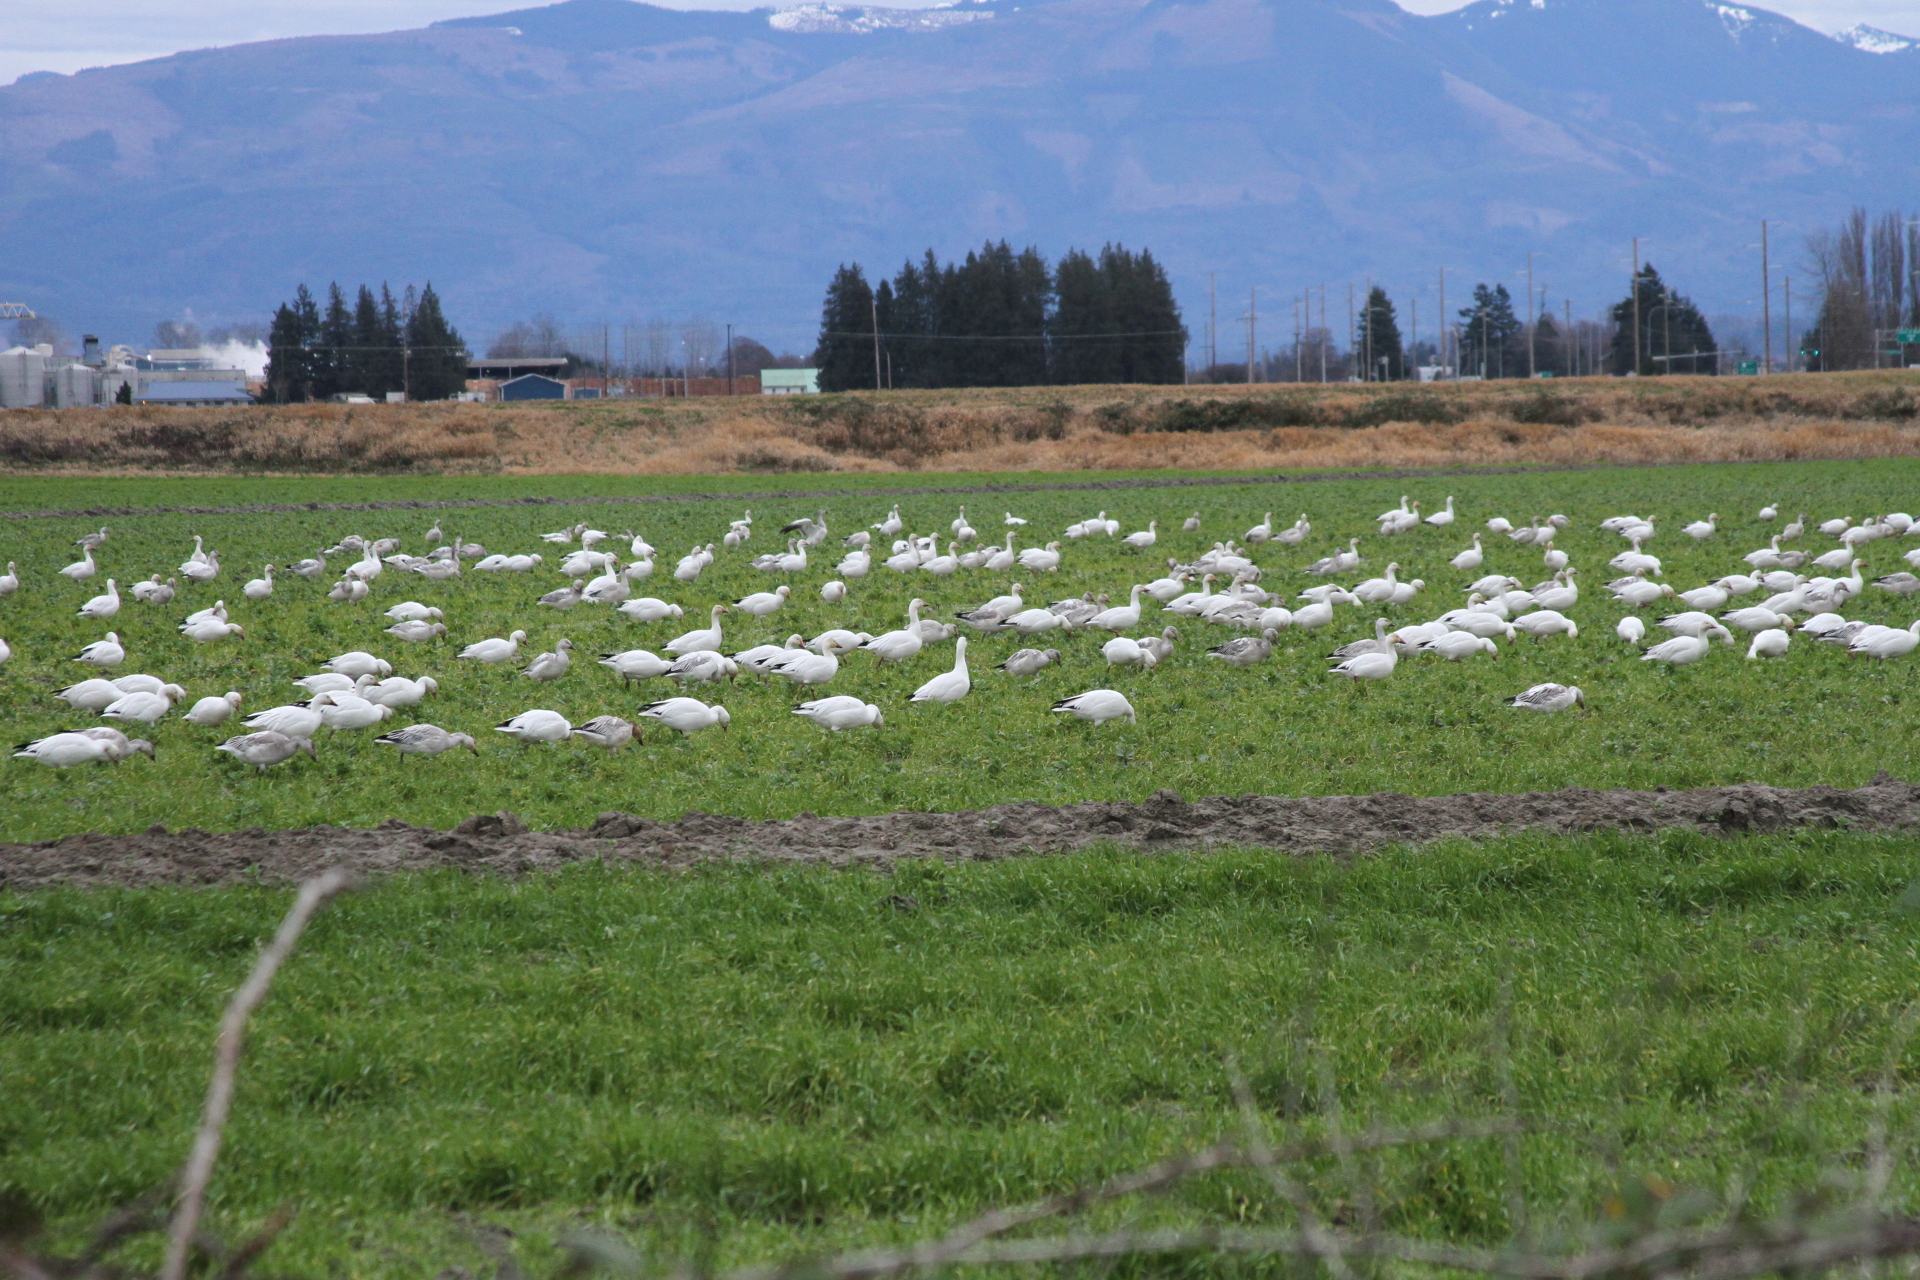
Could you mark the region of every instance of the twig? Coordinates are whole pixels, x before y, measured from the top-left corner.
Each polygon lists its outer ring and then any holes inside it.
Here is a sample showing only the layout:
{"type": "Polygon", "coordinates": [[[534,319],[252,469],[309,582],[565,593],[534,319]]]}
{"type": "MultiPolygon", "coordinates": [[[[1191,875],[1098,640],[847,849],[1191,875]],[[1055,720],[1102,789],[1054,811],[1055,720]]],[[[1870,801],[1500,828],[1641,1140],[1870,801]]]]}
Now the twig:
{"type": "Polygon", "coordinates": [[[223,1018],[216,1047],[214,1071],[208,1089],[202,1121],[181,1177],[181,1198],[176,1210],[160,1275],[161,1280],[184,1280],[188,1258],[204,1207],[205,1197],[227,1123],[248,1019],[264,1000],[270,983],[313,917],[332,897],[354,886],[356,878],[344,868],[334,868],[303,883],[297,897],[269,946],[262,952],[250,975],[233,997],[223,1018]]]}

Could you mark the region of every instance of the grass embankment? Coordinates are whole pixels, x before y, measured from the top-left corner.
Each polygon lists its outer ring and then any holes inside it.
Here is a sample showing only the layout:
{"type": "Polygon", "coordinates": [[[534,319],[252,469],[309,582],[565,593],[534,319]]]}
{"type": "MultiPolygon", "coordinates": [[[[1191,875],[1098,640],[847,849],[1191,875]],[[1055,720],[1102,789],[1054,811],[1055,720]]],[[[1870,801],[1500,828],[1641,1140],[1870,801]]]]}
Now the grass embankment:
{"type": "Polygon", "coordinates": [[[1473,384],[1356,386],[1052,387],[666,401],[498,405],[298,406],[233,409],[153,408],[17,412],[0,415],[0,455],[16,466],[99,473],[133,470],[228,471],[643,472],[647,473],[1056,470],[1185,467],[1423,467],[1881,457],[1920,454],[1920,380],[1907,371],[1763,378],[1591,379],[1473,384]]]}
{"type": "MultiPolygon", "coordinates": [[[[1243,1071],[1262,1116],[1278,1130],[1320,1131],[1336,1098],[1345,1131],[1506,1113],[1508,1091],[1528,1124],[1519,1166],[1536,1233],[1591,1219],[1617,1183],[1642,1178],[1750,1197],[1750,1213],[1853,1178],[1900,1012],[1914,997],[1916,922],[1895,905],[1916,866],[1912,842],[1827,832],[1763,838],[1518,838],[1340,863],[1248,853],[1146,857],[1100,853],[982,865],[901,864],[893,874],[725,867],[684,875],[585,867],[516,884],[450,875],[384,881],[320,919],[257,1020],[215,1193],[214,1229],[235,1237],[285,1202],[300,1212],[266,1269],[296,1276],[413,1277],[479,1261],[460,1214],[514,1228],[522,1256],[544,1271],[556,1232],[593,1221],[633,1238],[653,1266],[691,1257],[714,1264],[927,1235],[960,1218],[1131,1168],[1237,1130],[1230,1072],[1243,1071]]],[[[287,901],[285,892],[233,889],[0,894],[0,1191],[25,1193],[70,1240],[108,1209],[165,1180],[186,1151],[220,1009],[287,901]]],[[[1482,1139],[1415,1148],[1360,1162],[1390,1228],[1430,1239],[1494,1243],[1511,1229],[1502,1145],[1482,1139]]],[[[1285,1223],[1290,1210],[1250,1171],[1199,1178],[1162,1202],[1113,1205],[1106,1223],[1285,1223]]],[[[1329,1159],[1309,1179],[1324,1217],[1353,1214],[1355,1191],[1329,1159]]],[[[1904,1090],[1891,1102],[1896,1147],[1913,1116],[1904,1090]]],[[[1899,1172],[1889,1207],[1904,1212],[1915,1187],[1899,1172]]]]}
{"type": "MultiPolygon", "coordinates": [[[[1359,690],[1330,679],[1322,654],[1372,632],[1376,609],[1343,608],[1328,631],[1285,633],[1267,664],[1227,669],[1204,652],[1237,632],[1144,609],[1143,632],[1176,622],[1183,636],[1171,660],[1153,673],[1105,667],[1099,632],[1044,638],[1066,658],[1033,681],[1014,681],[991,668],[1026,642],[1008,633],[970,637],[974,692],[953,706],[909,705],[911,692],[954,661],[952,644],[931,645],[905,667],[876,669],[869,654],[850,654],[826,693],[854,693],[883,707],[885,729],[828,735],[788,713],[800,691],[753,678],[694,690],[729,707],[733,730],[682,741],[663,732],[613,758],[582,746],[527,748],[491,732],[494,724],[535,706],[581,721],[675,692],[661,680],[628,688],[593,661],[602,651],[660,647],[721,604],[784,580],[749,567],[783,520],[824,507],[838,532],[877,521],[891,503],[865,498],[758,506],[756,537],[687,586],[670,575],[686,546],[719,538],[742,502],[226,516],[169,513],[114,522],[99,579],[77,585],[57,575],[81,520],[20,520],[4,526],[26,585],[0,603],[0,630],[15,652],[0,674],[0,712],[20,740],[81,721],[53,692],[91,673],[69,657],[112,626],[130,649],[126,666],[183,684],[194,698],[240,690],[253,710],[302,696],[290,683],[338,652],[365,648],[442,687],[392,723],[431,722],[480,737],[482,756],[403,761],[362,732],[322,738],[319,755],[259,776],[211,750],[233,728],[201,729],[170,717],[153,727],[158,760],[58,773],[13,760],[0,773],[9,839],[33,840],[83,831],[377,824],[391,817],[445,828],[474,813],[511,808],[537,826],[580,826],[608,808],[668,819],[691,809],[753,817],[976,808],[1002,801],[1142,800],[1162,786],[1190,795],[1517,792],[1567,786],[1862,785],[1879,769],[1920,777],[1920,749],[1904,728],[1915,665],[1853,661],[1838,648],[1801,639],[1780,662],[1748,662],[1732,647],[1679,671],[1644,662],[1611,632],[1623,612],[1601,589],[1621,540],[1595,526],[1621,510],[1658,516],[1668,581],[1683,591],[1731,571],[1772,532],[1749,514],[1768,500],[1815,518],[1910,508],[1920,464],[1908,461],[1461,477],[1420,492],[1431,510],[1451,491],[1462,519],[1451,529],[1382,540],[1371,522],[1405,487],[1380,481],[1023,495],[968,508],[988,537],[1009,505],[1032,520],[1027,546],[1104,506],[1131,530],[1157,518],[1163,542],[1147,557],[1100,538],[1069,543],[1059,573],[1015,576],[1037,604],[1094,590],[1122,600],[1130,584],[1159,576],[1164,554],[1188,559],[1274,510],[1277,525],[1307,509],[1316,529],[1304,548],[1263,547],[1264,585],[1288,598],[1313,581],[1298,568],[1361,535],[1366,578],[1393,562],[1430,585],[1391,619],[1422,621],[1462,602],[1467,575],[1446,564],[1487,516],[1571,515],[1559,545],[1583,572],[1579,638],[1503,643],[1500,660],[1407,660],[1389,681],[1359,690]],[[351,531],[402,536],[411,551],[433,519],[495,550],[558,552],[537,533],[577,520],[642,529],[661,550],[644,591],[683,605],[686,619],[643,625],[590,605],[562,614],[532,605],[561,576],[472,573],[443,585],[389,569],[359,607],[327,602],[327,582],[283,577],[270,601],[244,601],[238,587],[267,559],[284,566],[351,531]],[[109,625],[73,616],[111,573],[123,583],[178,564],[198,533],[227,554],[223,577],[160,608],[128,603],[109,625]],[[575,668],[554,685],[453,660],[460,644],[526,628],[525,660],[567,636],[577,644],[575,668]],[[1140,722],[1092,728],[1047,711],[1054,700],[1101,685],[1128,693],[1140,722]],[[1502,699],[1545,679],[1584,687],[1591,713],[1539,718],[1505,709],[1502,699]],[[393,641],[380,610],[410,598],[444,608],[451,635],[423,646],[393,641]],[[223,597],[248,639],[197,647],[175,633],[178,619],[223,597]],[[1728,518],[1716,538],[1696,544],[1677,527],[1712,510],[1728,518]],[[1182,534],[1179,521],[1197,507],[1203,531],[1182,534]]],[[[877,568],[838,606],[818,598],[839,552],[836,536],[793,582],[793,600],[770,620],[726,619],[727,650],[843,626],[876,634],[900,626],[915,593],[942,619],[1006,590],[1009,578],[967,571],[945,579],[877,568]]],[[[122,482],[23,481],[30,502],[65,508],[115,500],[122,482]]],[[[1538,550],[1490,537],[1485,569],[1536,582],[1547,576],[1538,550]]],[[[141,494],[165,496],[169,483],[219,506],[285,485],[125,481],[141,494]]],[[[1847,615],[1904,627],[1914,617],[1911,601],[1869,589],[1847,615]]],[[[900,502],[909,530],[946,530],[958,500],[930,495],[900,502]]],[[[1910,538],[1869,544],[1867,576],[1903,569],[1910,538]]],[[[414,486],[424,495],[512,483],[447,479],[414,486]]],[[[313,483],[314,500],[396,481],[313,483]]]]}

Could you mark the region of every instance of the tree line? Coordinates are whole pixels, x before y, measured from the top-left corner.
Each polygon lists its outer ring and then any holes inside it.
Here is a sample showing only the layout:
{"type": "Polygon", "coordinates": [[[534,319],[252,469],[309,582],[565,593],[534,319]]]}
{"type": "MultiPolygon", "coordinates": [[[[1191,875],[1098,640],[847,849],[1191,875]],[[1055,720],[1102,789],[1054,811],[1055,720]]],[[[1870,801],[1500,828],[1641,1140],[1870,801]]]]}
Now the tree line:
{"type": "Polygon", "coordinates": [[[390,392],[404,392],[413,400],[449,399],[464,389],[468,355],[462,336],[446,320],[438,297],[429,281],[417,294],[410,284],[397,301],[384,282],[377,298],[369,286],[360,285],[351,308],[339,283],[330,284],[324,312],[303,282],[292,299],[278,307],[269,330],[266,399],[278,403],[323,400],[337,394],[363,394],[380,401],[390,392]]]}
{"type": "Polygon", "coordinates": [[[1891,210],[1872,220],[1864,208],[1855,208],[1838,229],[1813,232],[1807,242],[1808,257],[1820,283],[1821,299],[1814,325],[1801,335],[1799,351],[1808,370],[1840,370],[1898,366],[1920,358],[1920,345],[1898,343],[1898,330],[1920,328],[1920,250],[1920,214],[1906,216],[1891,210]]]}
{"type": "Polygon", "coordinates": [[[823,391],[884,387],[920,388],[1095,383],[1178,383],[1185,380],[1186,332],[1165,271],[1149,252],[1108,245],[1096,255],[1072,248],[1053,268],[1032,246],[1016,254],[1005,240],[968,253],[963,261],[941,264],[932,249],[873,287],[859,264],[842,264],[826,290],[815,362],[823,391]]]}

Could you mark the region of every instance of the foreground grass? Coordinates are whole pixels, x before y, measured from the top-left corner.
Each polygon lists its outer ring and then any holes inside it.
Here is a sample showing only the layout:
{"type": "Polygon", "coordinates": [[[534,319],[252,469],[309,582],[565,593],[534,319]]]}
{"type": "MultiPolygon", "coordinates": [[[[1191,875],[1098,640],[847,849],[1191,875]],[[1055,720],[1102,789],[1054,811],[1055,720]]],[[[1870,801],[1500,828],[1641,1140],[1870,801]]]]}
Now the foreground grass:
{"type": "MultiPolygon", "coordinates": [[[[57,575],[74,537],[98,520],[8,521],[0,560],[18,560],[25,586],[0,602],[0,631],[15,655],[0,671],[0,712],[18,741],[77,721],[53,692],[90,672],[68,658],[108,628],[72,616],[110,573],[124,584],[180,563],[198,533],[227,554],[223,577],[160,608],[128,603],[112,624],[130,648],[127,666],[184,684],[194,698],[239,689],[253,710],[301,696],[290,684],[342,650],[370,649],[407,675],[434,674],[442,689],[394,722],[429,721],[481,737],[483,756],[403,761],[359,732],[321,741],[320,756],[259,776],[210,750],[226,733],[166,719],[153,728],[159,759],[57,774],[17,760],[0,769],[8,839],[30,840],[86,831],[378,823],[392,816],[440,827],[505,807],[542,826],[581,826],[605,808],[670,818],[692,809],[754,817],[972,808],[1007,800],[1137,800],[1164,786],[1189,795],[1495,791],[1745,783],[1862,785],[1879,769],[1916,777],[1916,742],[1904,730],[1914,663],[1868,664],[1807,640],[1778,663],[1745,662],[1734,648],[1678,672],[1642,662],[1611,630],[1624,611],[1604,596],[1605,561],[1625,545],[1595,526],[1622,510],[1658,516],[1668,580],[1682,591],[1744,566],[1738,557],[1777,530],[1750,517],[1766,501],[1813,519],[1912,508],[1920,463],[1768,464],[1463,477],[1418,486],[1429,510],[1452,492],[1461,520],[1451,529],[1380,539],[1371,520],[1407,488],[1383,479],[982,497],[966,505],[986,538],[1009,506],[1031,520],[1023,547],[1105,507],[1130,530],[1160,521],[1161,547],[1140,557],[1103,538],[1069,543],[1059,573],[1017,576],[1034,604],[1095,590],[1123,600],[1130,584],[1159,576],[1165,554],[1188,559],[1273,512],[1280,525],[1304,508],[1315,525],[1306,547],[1259,549],[1265,586],[1289,598],[1312,581],[1299,567],[1360,535],[1367,578],[1394,561],[1429,588],[1390,619],[1419,622],[1463,601],[1464,575],[1446,564],[1487,517],[1567,513],[1576,522],[1557,541],[1583,572],[1579,638],[1506,644],[1500,661],[1408,661],[1388,682],[1358,690],[1330,680],[1322,654],[1372,632],[1374,609],[1342,609],[1329,631],[1285,634],[1268,664],[1230,670],[1204,654],[1235,632],[1146,610],[1144,631],[1177,621],[1183,637],[1172,660],[1151,674],[1105,667],[1098,633],[1049,634],[1065,662],[1024,683],[991,669],[1026,640],[972,636],[973,694],[954,706],[910,706],[912,690],[952,662],[952,644],[931,646],[904,668],[875,669],[868,654],[849,655],[827,693],[854,693],[883,706],[885,730],[828,736],[789,714],[796,690],[751,679],[698,691],[729,706],[734,728],[684,741],[660,734],[614,758],[577,747],[527,749],[491,733],[491,726],[530,707],[551,707],[577,722],[675,692],[658,681],[628,689],[592,660],[605,651],[661,646],[721,604],[784,580],[747,566],[785,520],[825,506],[836,534],[877,521],[892,503],[870,498],[757,504],[757,536],[690,585],[672,581],[671,566],[694,542],[716,541],[745,504],[727,499],[646,506],[591,504],[453,511],[144,516],[115,522],[99,579],[76,585],[57,575]],[[360,607],[326,602],[327,580],[283,578],[270,601],[244,601],[238,589],[266,560],[285,565],[353,531],[399,536],[416,553],[433,521],[495,550],[556,552],[538,533],[578,520],[647,533],[660,567],[640,590],[684,605],[686,620],[641,625],[601,607],[558,613],[532,605],[559,574],[478,575],[441,585],[389,570],[360,607]],[[530,632],[523,658],[572,638],[575,669],[552,686],[454,660],[459,645],[519,628],[530,632]],[[1106,684],[1129,694],[1140,721],[1095,729],[1047,712],[1053,700],[1106,684]],[[1545,679],[1583,686],[1592,714],[1539,718],[1506,710],[1501,700],[1545,679]],[[412,646],[385,636],[383,608],[409,598],[444,608],[451,636],[412,646]],[[224,597],[248,639],[195,647],[174,632],[179,618],[224,597]],[[1677,528],[1714,510],[1725,518],[1721,535],[1697,545],[1677,528]],[[1198,508],[1202,532],[1181,533],[1180,520],[1198,508]]],[[[899,626],[915,593],[944,619],[1006,589],[1008,578],[966,572],[944,579],[877,568],[838,606],[818,598],[839,554],[837,535],[793,581],[793,600],[770,620],[726,619],[728,650],[840,626],[877,633],[899,626]]],[[[85,506],[92,482],[0,481],[0,500],[14,506],[85,506]]],[[[1489,537],[1486,568],[1534,583],[1547,576],[1538,550],[1489,537]]],[[[909,530],[946,531],[960,501],[933,494],[899,502],[909,530]]],[[[1905,627],[1913,604],[1870,588],[1847,615],[1905,627]]],[[[282,493],[277,482],[219,481],[194,490],[208,506],[282,493]]],[[[1867,577],[1902,569],[1913,539],[1885,539],[1866,548],[1867,577]]]]}
{"type": "MultiPolygon", "coordinates": [[[[1674,831],[1656,839],[1523,837],[1338,863],[1251,853],[1159,857],[1106,853],[973,865],[901,864],[894,873],[728,867],[681,875],[585,866],[515,884],[449,874],[383,881],[320,919],[257,1021],[216,1196],[216,1226],[234,1233],[285,1201],[301,1210],[271,1269],[299,1275],[420,1276],[472,1258],[456,1214],[512,1225],[530,1257],[567,1225],[593,1220],[628,1234],[656,1261],[699,1255],[717,1263],[921,1235],[971,1213],[1123,1170],[1234,1130],[1232,1072],[1241,1071],[1268,1121],[1315,1130],[1337,1102],[1347,1129],[1503,1113],[1508,1095],[1533,1125],[1520,1150],[1525,1192],[1540,1225],[1586,1218],[1619,1179],[1648,1176],[1720,1192],[1739,1182],[1761,1210],[1820,1180],[1850,1177],[1901,1010],[1914,999],[1916,923],[1897,903],[1920,864],[1913,843],[1830,832],[1724,841],[1674,831]]],[[[0,1190],[24,1193],[67,1234],[169,1175],[191,1132],[219,1010],[288,900],[285,891],[232,888],[0,895],[0,1190]]],[[[1394,1154],[1369,1169],[1396,1229],[1436,1239],[1499,1241],[1508,1229],[1501,1146],[1480,1140],[1394,1154]]],[[[1286,1216],[1258,1178],[1221,1174],[1156,1206],[1115,1209],[1135,1221],[1269,1221],[1286,1216]]],[[[1324,1210],[1337,1217],[1346,1193],[1331,1163],[1313,1176],[1324,1210]]],[[[1896,1136],[1912,1117],[1904,1086],[1893,1105],[1896,1136]]]]}

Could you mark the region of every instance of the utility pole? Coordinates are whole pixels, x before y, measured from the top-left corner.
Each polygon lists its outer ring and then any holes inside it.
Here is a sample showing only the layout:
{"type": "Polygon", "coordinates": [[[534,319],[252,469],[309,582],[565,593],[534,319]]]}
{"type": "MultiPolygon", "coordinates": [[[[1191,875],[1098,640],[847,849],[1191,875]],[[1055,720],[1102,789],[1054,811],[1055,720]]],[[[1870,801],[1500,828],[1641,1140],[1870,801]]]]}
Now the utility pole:
{"type": "Polygon", "coordinates": [[[1637,377],[1641,365],[1639,283],[1638,278],[1639,263],[1638,250],[1638,237],[1633,237],[1633,275],[1631,288],[1633,324],[1634,328],[1632,347],[1633,352],[1632,371],[1637,377]]]}
{"type": "Polygon", "coordinates": [[[1439,270],[1438,296],[1439,312],[1439,353],[1440,377],[1444,380],[1449,366],[1447,348],[1449,325],[1445,304],[1444,267],[1439,270]]]}
{"type": "Polygon", "coordinates": [[[1792,335],[1791,312],[1791,276],[1783,276],[1783,289],[1785,308],[1785,328],[1784,341],[1785,371],[1790,373],[1794,371],[1794,361],[1795,347],[1792,335]]]}
{"type": "Polygon", "coordinates": [[[1370,277],[1366,283],[1365,301],[1363,310],[1366,326],[1362,332],[1364,336],[1362,342],[1366,371],[1365,380],[1370,382],[1374,379],[1375,369],[1371,344],[1373,335],[1372,328],[1372,321],[1374,317],[1374,310],[1371,297],[1372,287],[1370,277]]]}
{"type": "Polygon", "coordinates": [[[1762,373],[1772,372],[1772,357],[1770,315],[1770,281],[1768,235],[1768,222],[1764,218],[1761,223],[1762,238],[1761,242],[1763,285],[1763,324],[1764,362],[1762,366],[1762,373]]]}
{"type": "Polygon", "coordinates": [[[1404,356],[1411,353],[1417,346],[1417,296],[1409,298],[1409,334],[1403,359],[1404,366],[1404,356]]]}
{"type": "Polygon", "coordinates": [[[1217,296],[1216,273],[1209,272],[1209,298],[1208,353],[1209,379],[1212,375],[1211,370],[1217,367],[1218,358],[1217,351],[1217,296]]]}
{"type": "Polygon", "coordinates": [[[1564,316],[1563,347],[1567,354],[1567,371],[1570,376],[1578,376],[1578,366],[1577,351],[1575,347],[1571,317],[1571,303],[1569,298],[1563,300],[1564,316]]]}
{"type": "Polygon", "coordinates": [[[1294,306],[1295,318],[1294,348],[1295,354],[1295,383],[1303,382],[1302,344],[1304,337],[1304,328],[1301,317],[1304,304],[1304,299],[1296,298],[1294,306]]]}
{"type": "Polygon", "coordinates": [[[1349,362],[1350,366],[1349,379],[1352,380],[1353,371],[1351,366],[1356,362],[1351,358],[1354,353],[1353,349],[1356,330],[1355,319],[1355,303],[1353,286],[1350,280],[1348,287],[1348,301],[1349,323],[1348,329],[1349,339],[1350,358],[1349,362]]]}
{"type": "Polygon", "coordinates": [[[1317,345],[1319,349],[1319,380],[1323,385],[1327,380],[1327,372],[1326,363],[1327,353],[1326,308],[1326,286],[1324,281],[1320,287],[1320,327],[1317,345]]]}
{"type": "Polygon", "coordinates": [[[603,373],[601,395],[602,400],[610,398],[610,335],[608,326],[603,323],[603,358],[602,367],[603,373]]]}
{"type": "Polygon", "coordinates": [[[870,295],[870,309],[872,317],[874,364],[875,387],[876,391],[882,390],[882,371],[880,351],[880,344],[877,321],[877,295],[870,295]]]}
{"type": "Polygon", "coordinates": [[[1528,340],[1529,374],[1530,379],[1537,376],[1535,336],[1536,322],[1532,252],[1527,252],[1527,271],[1529,300],[1528,321],[1528,340]]]}
{"type": "Polygon", "coordinates": [[[1246,382],[1250,386],[1254,381],[1255,346],[1257,327],[1257,287],[1250,287],[1250,298],[1248,318],[1247,343],[1246,382]]]}
{"type": "Polygon", "coordinates": [[[727,395],[731,398],[735,393],[734,381],[735,377],[735,357],[733,335],[733,324],[729,323],[726,327],[727,339],[727,369],[727,395]]]}

